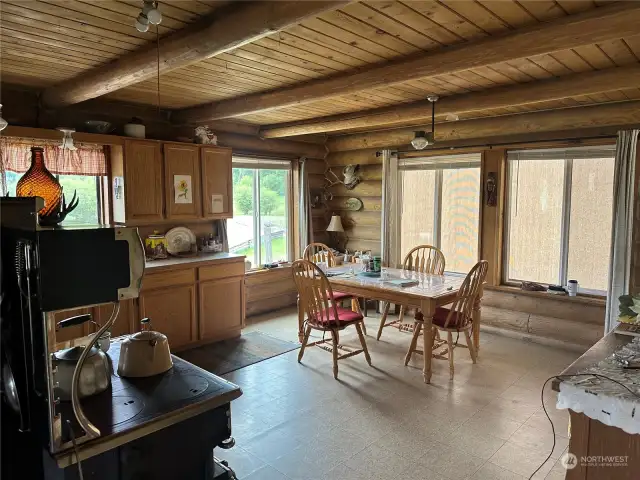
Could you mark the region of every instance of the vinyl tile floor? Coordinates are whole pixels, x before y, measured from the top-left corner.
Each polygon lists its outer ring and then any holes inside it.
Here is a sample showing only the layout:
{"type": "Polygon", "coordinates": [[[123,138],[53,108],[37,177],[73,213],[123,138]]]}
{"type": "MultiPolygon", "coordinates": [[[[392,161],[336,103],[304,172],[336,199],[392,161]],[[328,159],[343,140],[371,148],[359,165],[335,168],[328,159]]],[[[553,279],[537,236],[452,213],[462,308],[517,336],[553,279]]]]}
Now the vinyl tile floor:
{"type": "MultiPolygon", "coordinates": [[[[227,460],[241,480],[367,480],[390,479],[441,480],[523,480],[529,478],[551,451],[553,444],[552,432],[541,406],[541,388],[546,378],[560,372],[580,355],[575,353],[482,332],[479,362],[474,366],[466,348],[455,349],[455,379],[450,381],[447,361],[434,360],[432,384],[422,383],[422,357],[415,355],[408,367],[403,364],[411,335],[386,327],[380,341],[375,340],[379,317],[371,312],[366,321],[368,333],[366,339],[374,366],[367,365],[363,354],[339,361],[339,381],[333,379],[331,354],[318,348],[308,348],[301,363],[297,362],[297,350],[227,374],[223,377],[243,387],[243,396],[232,403],[232,429],[237,445],[229,451],[216,450],[217,457],[227,460]]],[[[555,480],[564,479],[564,471],[559,460],[568,445],[568,413],[555,409],[555,395],[548,385],[543,397],[556,427],[555,447],[550,458],[533,478],[555,480]]],[[[291,341],[297,340],[297,314],[292,308],[248,320],[247,331],[256,330],[291,341]]],[[[354,328],[342,333],[341,344],[358,346],[354,328]]]]}

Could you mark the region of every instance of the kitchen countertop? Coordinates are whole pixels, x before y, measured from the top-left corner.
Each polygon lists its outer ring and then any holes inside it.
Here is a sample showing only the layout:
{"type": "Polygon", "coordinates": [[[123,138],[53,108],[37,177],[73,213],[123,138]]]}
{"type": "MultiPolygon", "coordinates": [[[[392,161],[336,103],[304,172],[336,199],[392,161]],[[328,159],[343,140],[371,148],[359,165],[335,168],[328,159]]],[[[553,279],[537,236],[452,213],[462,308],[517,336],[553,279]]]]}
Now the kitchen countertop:
{"type": "Polygon", "coordinates": [[[169,269],[177,267],[188,267],[199,266],[196,264],[208,264],[225,263],[243,261],[246,256],[230,253],[223,252],[219,253],[202,253],[197,256],[189,257],[170,257],[166,259],[152,260],[146,260],[145,270],[148,272],[169,269]]]}

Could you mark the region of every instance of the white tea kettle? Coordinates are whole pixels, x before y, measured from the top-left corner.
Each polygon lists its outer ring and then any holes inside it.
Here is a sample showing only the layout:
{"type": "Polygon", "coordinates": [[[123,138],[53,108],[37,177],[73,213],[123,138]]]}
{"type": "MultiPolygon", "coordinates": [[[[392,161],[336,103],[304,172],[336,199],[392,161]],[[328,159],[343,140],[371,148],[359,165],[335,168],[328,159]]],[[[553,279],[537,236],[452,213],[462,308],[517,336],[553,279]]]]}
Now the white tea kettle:
{"type": "Polygon", "coordinates": [[[142,327],[142,331],[130,336],[122,342],[120,349],[120,353],[117,372],[120,377],[149,377],[163,373],[171,369],[173,365],[169,346],[167,338],[164,334],[150,330],[151,325],[149,317],[141,320],[142,327]]]}

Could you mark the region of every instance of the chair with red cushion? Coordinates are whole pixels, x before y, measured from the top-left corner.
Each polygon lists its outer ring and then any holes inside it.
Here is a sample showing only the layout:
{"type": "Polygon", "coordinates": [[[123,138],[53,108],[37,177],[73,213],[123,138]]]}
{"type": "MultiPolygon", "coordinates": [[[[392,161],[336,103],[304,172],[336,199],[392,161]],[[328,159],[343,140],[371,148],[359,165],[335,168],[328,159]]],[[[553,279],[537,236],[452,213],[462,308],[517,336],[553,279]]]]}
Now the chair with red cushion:
{"type": "MultiPolygon", "coordinates": [[[[303,259],[307,260],[315,264],[322,262],[326,263],[328,267],[335,267],[337,263],[335,256],[328,246],[319,242],[308,244],[303,253],[303,259]]],[[[362,314],[362,312],[358,298],[351,294],[335,291],[333,295],[334,300],[340,304],[341,302],[350,300],[352,310],[362,314]]],[[[366,327],[363,322],[364,333],[366,334],[366,327]]]]}
{"type": "MultiPolygon", "coordinates": [[[[464,333],[471,358],[474,364],[477,360],[477,354],[471,336],[473,325],[473,310],[488,270],[488,264],[487,260],[480,260],[467,275],[455,299],[448,308],[438,307],[432,319],[432,331],[423,333],[433,335],[434,339],[432,354],[435,359],[448,359],[450,367],[450,378],[453,379],[454,375],[453,351],[456,346],[453,341],[453,332],[464,333]],[[438,331],[447,332],[447,341],[436,339],[438,331]],[[446,345],[446,349],[438,354],[434,352],[446,345]]],[[[415,316],[415,323],[413,337],[405,359],[406,366],[409,362],[413,353],[425,353],[416,349],[417,341],[424,324],[424,315],[418,311],[415,316]]]]}
{"type": "Polygon", "coordinates": [[[302,360],[306,347],[315,345],[333,354],[333,369],[334,377],[338,379],[338,361],[364,352],[367,361],[371,366],[371,360],[367,348],[363,332],[364,318],[361,313],[338,306],[330,284],[321,269],[308,260],[296,260],[292,266],[293,276],[299,296],[299,308],[304,308],[306,316],[304,337],[298,357],[298,362],[302,360]],[[352,325],[356,328],[362,349],[357,350],[351,350],[339,345],[339,332],[352,325]],[[331,340],[321,340],[312,344],[308,343],[311,330],[317,330],[331,333],[331,340]],[[345,354],[339,354],[339,350],[344,350],[345,354]]]}

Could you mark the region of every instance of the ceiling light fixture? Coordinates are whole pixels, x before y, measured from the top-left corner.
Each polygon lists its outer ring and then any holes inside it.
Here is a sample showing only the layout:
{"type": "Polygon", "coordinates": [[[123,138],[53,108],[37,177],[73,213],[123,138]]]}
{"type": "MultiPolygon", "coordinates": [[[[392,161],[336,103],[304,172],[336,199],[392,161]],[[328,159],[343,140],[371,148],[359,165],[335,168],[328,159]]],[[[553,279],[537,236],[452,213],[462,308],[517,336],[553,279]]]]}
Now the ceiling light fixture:
{"type": "Polygon", "coordinates": [[[136,29],[142,33],[147,32],[150,24],[153,25],[159,25],[162,21],[162,15],[158,8],[158,2],[149,0],[143,0],[143,7],[141,12],[136,19],[135,24],[136,29]]]}
{"type": "Polygon", "coordinates": [[[420,131],[416,131],[414,137],[411,141],[412,146],[417,150],[422,150],[428,146],[435,144],[435,102],[440,98],[436,95],[430,95],[426,98],[431,102],[432,108],[431,132],[420,131]]]}
{"type": "Polygon", "coordinates": [[[0,104],[0,131],[4,130],[8,125],[8,122],[3,118],[1,114],[2,112],[2,104],[0,104]]]}

